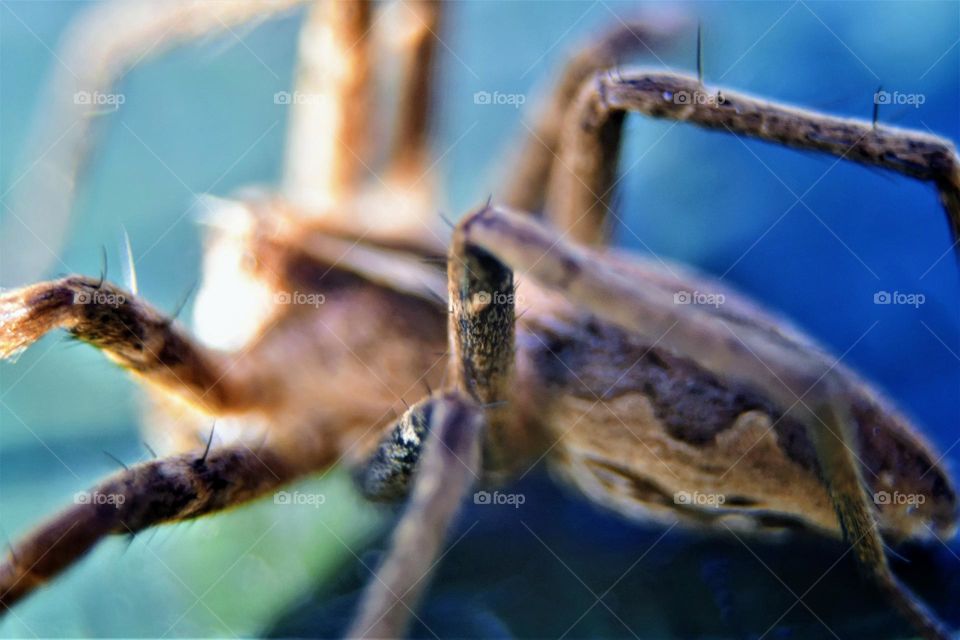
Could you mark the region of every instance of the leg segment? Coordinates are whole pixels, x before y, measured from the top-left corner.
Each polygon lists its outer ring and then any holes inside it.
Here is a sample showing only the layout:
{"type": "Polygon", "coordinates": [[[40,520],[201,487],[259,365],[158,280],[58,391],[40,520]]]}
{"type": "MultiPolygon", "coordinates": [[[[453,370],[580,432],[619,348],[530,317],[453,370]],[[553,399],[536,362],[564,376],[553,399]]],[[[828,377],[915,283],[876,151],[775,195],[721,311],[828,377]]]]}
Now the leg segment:
{"type": "Polygon", "coordinates": [[[460,393],[452,392],[433,397],[428,402],[433,404],[428,417],[430,438],[426,443],[416,476],[409,503],[394,533],[388,553],[363,597],[358,614],[346,635],[350,638],[398,638],[403,636],[436,563],[448,531],[460,507],[463,497],[469,490],[480,471],[480,441],[483,423],[483,412],[460,393]]]}
{"type": "Polygon", "coordinates": [[[0,254],[5,255],[3,284],[8,286],[38,279],[45,273],[63,244],[77,184],[81,181],[93,143],[98,109],[95,96],[110,94],[124,74],[147,58],[155,57],[182,43],[262,17],[271,16],[295,6],[305,0],[280,0],[273,2],[172,2],[168,3],[126,2],[104,3],[87,12],[67,33],[58,51],[59,60],[38,104],[42,106],[26,139],[31,141],[22,178],[16,182],[9,215],[0,234],[0,254]],[[43,224],[32,224],[28,234],[24,221],[37,219],[27,211],[42,211],[43,224]]]}
{"type": "Polygon", "coordinates": [[[543,208],[547,185],[551,169],[560,150],[561,135],[565,114],[584,82],[596,72],[613,67],[632,54],[654,50],[673,40],[682,26],[682,21],[657,20],[616,25],[600,38],[575,54],[567,64],[553,93],[535,116],[535,122],[511,171],[504,195],[505,204],[521,211],[538,212],[543,208]]]}
{"type": "Polygon", "coordinates": [[[113,534],[130,534],[158,524],[189,519],[247,502],[290,481],[308,469],[294,465],[284,456],[268,448],[253,451],[242,444],[143,463],[117,474],[77,499],[74,504],[18,541],[0,563],[0,615],[34,590],[55,577],[81,558],[102,539],[113,534]]]}
{"type": "Polygon", "coordinates": [[[413,33],[405,42],[405,67],[392,146],[389,161],[388,173],[402,184],[414,183],[420,180],[427,169],[428,147],[434,95],[436,53],[441,25],[443,6],[439,0],[418,0],[402,4],[413,26],[413,33]]]}
{"type": "Polygon", "coordinates": [[[855,427],[842,402],[829,398],[836,393],[828,390],[819,394],[823,399],[804,420],[815,448],[823,477],[826,483],[846,541],[851,544],[862,573],[876,584],[910,624],[927,640],[947,640],[951,637],[946,628],[896,577],[890,569],[884,550],[883,541],[874,516],[874,507],[867,493],[855,452],[858,446],[854,435],[855,427]]]}
{"type": "Polygon", "coordinates": [[[585,82],[564,121],[560,157],[551,176],[546,208],[562,230],[570,231],[576,241],[598,244],[615,178],[615,164],[620,143],[621,124],[624,112],[633,111],[652,117],[690,122],[706,128],[724,130],[800,149],[820,151],[860,163],[892,170],[907,176],[933,183],[939,191],[955,242],[960,236],[960,163],[952,142],[936,136],[801,110],[759,100],[735,92],[707,90],[697,79],[673,74],[634,72],[596,74],[585,82]]]}
{"type": "Polygon", "coordinates": [[[368,590],[348,637],[401,637],[433,565],[464,494],[480,476],[480,442],[483,437],[483,474],[496,473],[509,466],[509,453],[516,455],[523,442],[521,435],[506,433],[515,424],[505,403],[509,397],[514,365],[514,288],[512,271],[484,249],[469,241],[469,218],[455,231],[448,262],[448,281],[450,302],[451,381],[455,391],[435,394],[411,407],[381,444],[374,456],[358,474],[362,491],[374,499],[396,499],[405,496],[412,482],[411,500],[395,533],[389,552],[368,590]]]}
{"type": "Polygon", "coordinates": [[[362,159],[370,157],[371,72],[371,22],[372,4],[366,0],[354,1],[334,0],[317,3],[310,8],[300,36],[299,61],[295,91],[289,102],[291,110],[286,149],[284,191],[291,200],[309,212],[329,212],[344,204],[356,191],[365,172],[362,159]]]}
{"type": "Polygon", "coordinates": [[[75,337],[104,351],[108,357],[154,386],[173,393],[211,414],[222,414],[242,411],[267,401],[272,387],[242,361],[230,362],[227,355],[209,350],[194,342],[170,319],[162,315],[146,302],[109,283],[73,275],[60,280],[42,283],[0,294],[0,358],[11,358],[50,331],[59,328],[66,329],[75,337]]]}

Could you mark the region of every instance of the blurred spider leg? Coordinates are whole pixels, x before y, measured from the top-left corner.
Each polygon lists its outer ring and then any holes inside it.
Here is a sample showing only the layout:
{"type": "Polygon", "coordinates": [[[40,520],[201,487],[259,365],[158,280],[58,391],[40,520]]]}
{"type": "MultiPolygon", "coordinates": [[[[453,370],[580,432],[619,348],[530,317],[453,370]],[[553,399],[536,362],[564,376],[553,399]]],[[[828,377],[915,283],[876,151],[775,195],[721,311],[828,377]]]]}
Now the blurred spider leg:
{"type": "Polygon", "coordinates": [[[507,434],[517,423],[506,404],[510,396],[515,354],[514,280],[512,271],[483,249],[467,241],[469,221],[455,229],[448,262],[448,283],[451,306],[449,331],[451,347],[451,380],[455,391],[437,393],[413,406],[391,431],[367,465],[358,474],[363,493],[375,499],[395,499],[405,495],[412,480],[412,499],[394,537],[390,551],[365,597],[348,637],[402,637],[443,540],[464,496],[480,473],[480,441],[483,437],[483,470],[485,477],[505,470],[524,444],[522,433],[507,434]],[[426,442],[422,462],[419,458],[422,443],[426,442]]]}
{"type": "Polygon", "coordinates": [[[538,214],[543,208],[551,169],[559,152],[564,118],[584,81],[596,72],[618,65],[623,59],[634,54],[657,50],[674,41],[684,24],[683,20],[660,18],[641,22],[619,23],[602,36],[581,49],[567,62],[559,81],[548,98],[533,113],[533,126],[526,136],[520,153],[511,167],[502,200],[508,207],[538,214]]]}
{"type": "Polygon", "coordinates": [[[281,96],[291,109],[286,145],[283,190],[290,199],[311,214],[343,215],[342,205],[354,195],[366,171],[362,161],[369,157],[371,136],[371,25],[372,3],[367,0],[353,1],[335,0],[315,3],[309,10],[300,34],[298,69],[293,93],[281,96]]]}
{"type": "Polygon", "coordinates": [[[305,464],[301,451],[295,460],[265,446],[255,451],[241,444],[145,462],[113,475],[86,493],[77,493],[73,504],[20,539],[0,561],[0,618],[16,603],[78,561],[105,537],[115,534],[133,534],[154,525],[185,520],[212,513],[253,500],[307,472],[332,462],[332,456],[318,464],[305,464]]]}
{"type": "Polygon", "coordinates": [[[109,283],[79,276],[65,278],[0,293],[0,358],[12,358],[47,333],[58,328],[66,329],[76,338],[103,350],[107,357],[129,370],[149,385],[174,394],[208,413],[221,414],[245,411],[267,401],[272,388],[268,381],[259,379],[254,368],[241,359],[231,363],[229,354],[212,351],[196,343],[175,324],[143,300],[109,283]]]}
{"type": "Polygon", "coordinates": [[[630,111],[653,117],[693,123],[702,127],[743,135],[800,149],[825,152],[847,160],[888,169],[919,180],[932,182],[938,189],[956,245],[960,231],[960,160],[951,141],[936,136],[827,115],[767,102],[725,90],[707,91],[697,78],[665,73],[631,71],[621,74],[599,73],[585,82],[565,122],[560,157],[551,176],[547,208],[562,230],[570,230],[575,241],[598,244],[614,179],[623,113],[630,111]]]}
{"type": "Polygon", "coordinates": [[[305,0],[279,0],[275,2],[207,2],[189,3],[113,2],[98,4],[70,27],[58,48],[58,60],[38,102],[41,106],[26,138],[30,141],[21,175],[10,186],[10,215],[6,216],[0,234],[0,254],[5,256],[2,284],[7,287],[42,278],[53,263],[65,239],[77,185],[81,183],[94,140],[95,126],[100,116],[122,108],[124,97],[112,89],[131,68],[178,45],[259,18],[265,18],[290,9],[305,0]]]}
{"type": "Polygon", "coordinates": [[[443,3],[436,0],[416,0],[404,3],[410,28],[402,43],[403,48],[404,68],[392,145],[388,162],[388,176],[399,184],[400,188],[414,188],[423,181],[428,167],[430,134],[436,88],[436,55],[442,23],[443,3]]]}
{"type": "Polygon", "coordinates": [[[855,437],[856,427],[843,404],[835,399],[842,397],[836,389],[831,389],[832,380],[827,376],[815,392],[819,402],[813,403],[812,411],[807,412],[805,404],[801,413],[807,413],[803,417],[816,451],[818,461],[846,541],[851,544],[859,567],[865,576],[879,586],[884,595],[898,610],[920,635],[928,640],[947,640],[951,637],[946,628],[927,607],[902,584],[891,571],[884,550],[883,541],[875,519],[873,503],[867,493],[855,452],[859,449],[855,437]]]}
{"type": "MultiPolygon", "coordinates": [[[[362,598],[357,615],[346,634],[348,638],[403,638],[436,563],[449,530],[459,510],[465,494],[469,491],[480,471],[480,441],[483,431],[483,411],[458,391],[434,395],[429,401],[427,429],[429,434],[415,475],[409,502],[392,536],[388,551],[362,598]]],[[[423,411],[421,404],[407,412],[423,411]]]]}

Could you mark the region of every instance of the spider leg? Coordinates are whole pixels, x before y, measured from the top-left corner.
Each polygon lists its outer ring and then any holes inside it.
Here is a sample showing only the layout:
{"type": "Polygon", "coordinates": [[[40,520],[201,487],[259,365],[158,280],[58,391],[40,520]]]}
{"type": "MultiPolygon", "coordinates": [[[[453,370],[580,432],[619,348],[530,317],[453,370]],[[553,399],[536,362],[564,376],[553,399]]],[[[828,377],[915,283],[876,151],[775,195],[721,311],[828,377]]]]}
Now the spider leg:
{"type": "Polygon", "coordinates": [[[392,144],[388,161],[388,175],[402,185],[413,187],[422,180],[428,168],[430,128],[435,91],[437,46],[442,25],[443,3],[436,0],[418,0],[401,5],[406,9],[413,33],[404,39],[404,69],[392,144]]]}
{"type": "Polygon", "coordinates": [[[101,4],[89,11],[69,29],[58,48],[57,63],[38,103],[42,106],[26,139],[32,141],[25,158],[31,164],[15,183],[16,188],[0,236],[0,252],[6,256],[3,281],[7,285],[35,280],[45,273],[65,240],[76,187],[82,179],[93,144],[99,116],[111,107],[119,108],[115,101],[102,105],[100,97],[113,97],[113,88],[131,68],[178,45],[259,18],[265,18],[290,9],[305,0],[279,0],[275,2],[111,2],[101,4]],[[36,217],[27,211],[42,211],[44,224],[26,225],[36,217]]]}
{"type": "MultiPolygon", "coordinates": [[[[480,442],[484,422],[482,410],[460,393],[455,391],[436,395],[427,400],[430,405],[427,428],[429,433],[415,476],[409,502],[393,535],[386,557],[378,568],[362,599],[358,613],[345,637],[351,638],[397,638],[402,637],[426,587],[449,529],[459,511],[464,495],[469,491],[480,472],[480,442]]],[[[424,410],[422,406],[411,408],[411,412],[424,410]]]]}
{"type": "Polygon", "coordinates": [[[483,440],[483,470],[486,478],[508,466],[510,453],[516,456],[523,442],[522,434],[506,432],[517,424],[506,407],[514,372],[515,342],[514,336],[515,314],[513,272],[486,250],[468,241],[467,221],[455,229],[448,262],[448,282],[450,302],[451,382],[455,390],[434,394],[412,406],[389,433],[369,462],[357,473],[362,492],[369,497],[380,500],[398,499],[411,492],[410,502],[395,533],[389,553],[369,587],[348,637],[400,637],[404,632],[443,542],[463,497],[481,473],[481,436],[483,440]]]}
{"type": "Polygon", "coordinates": [[[317,2],[310,8],[300,34],[299,57],[295,89],[287,101],[291,110],[286,146],[283,190],[290,200],[309,212],[339,214],[338,207],[354,196],[366,171],[363,161],[368,160],[371,138],[371,25],[372,3],[368,1],[341,1],[317,2]]]}
{"type": "Polygon", "coordinates": [[[720,378],[733,378],[766,392],[771,399],[806,425],[845,537],[855,551],[860,566],[924,637],[941,640],[948,637],[937,620],[892,574],[884,557],[883,544],[860,474],[851,420],[843,407],[843,381],[817,352],[806,351],[760,332],[746,320],[735,317],[713,317],[685,306],[679,314],[670,291],[659,291],[656,285],[640,286],[604,260],[603,254],[571,245],[528,216],[486,207],[466,217],[461,224],[468,242],[488,252],[507,265],[556,290],[602,319],[655,340],[680,353],[688,354],[720,378]],[[808,403],[798,401],[804,394],[811,398],[808,403]]]}
{"type": "Polygon", "coordinates": [[[109,283],[81,276],[72,276],[60,280],[41,283],[0,294],[0,358],[12,358],[47,333],[58,328],[66,329],[76,338],[103,350],[109,358],[131,371],[150,385],[175,394],[210,414],[226,414],[247,410],[265,401],[271,392],[269,381],[263,380],[241,359],[231,360],[228,354],[210,350],[195,342],[177,325],[143,300],[109,283]]]}
{"type": "Polygon", "coordinates": [[[899,581],[890,569],[884,550],[884,543],[876,522],[873,503],[866,490],[856,452],[858,445],[854,436],[856,428],[844,404],[838,400],[838,389],[830,389],[830,379],[825,379],[809,414],[804,421],[814,444],[818,461],[846,541],[851,545],[861,572],[878,586],[887,598],[922,637],[928,640],[949,640],[952,636],[934,614],[899,581]]]}
{"type": "Polygon", "coordinates": [[[321,465],[303,466],[300,456],[292,457],[266,446],[255,450],[240,444],[146,462],[117,473],[86,493],[75,495],[75,503],[29,533],[15,544],[0,562],[0,617],[16,603],[78,561],[101,540],[112,534],[132,534],[158,524],[186,520],[225,509],[254,499],[321,465]]]}
{"type": "Polygon", "coordinates": [[[596,72],[613,67],[632,54],[656,50],[673,41],[683,25],[683,21],[662,18],[640,22],[619,23],[597,39],[581,49],[568,61],[557,84],[543,105],[534,113],[533,126],[529,130],[521,151],[511,169],[502,199],[505,204],[516,209],[529,212],[540,212],[543,208],[551,169],[560,151],[561,136],[565,116],[584,82],[596,72]]]}
{"type": "Polygon", "coordinates": [[[574,240],[599,245],[615,179],[615,168],[625,112],[637,112],[652,117],[689,122],[705,128],[722,130],[800,149],[820,151],[863,164],[884,168],[924,181],[932,182],[938,189],[956,245],[960,235],[960,163],[952,142],[936,136],[797,109],[724,90],[707,90],[696,78],[666,73],[635,71],[620,74],[598,73],[584,82],[563,124],[560,158],[553,166],[546,206],[560,229],[571,233],[574,240]]]}

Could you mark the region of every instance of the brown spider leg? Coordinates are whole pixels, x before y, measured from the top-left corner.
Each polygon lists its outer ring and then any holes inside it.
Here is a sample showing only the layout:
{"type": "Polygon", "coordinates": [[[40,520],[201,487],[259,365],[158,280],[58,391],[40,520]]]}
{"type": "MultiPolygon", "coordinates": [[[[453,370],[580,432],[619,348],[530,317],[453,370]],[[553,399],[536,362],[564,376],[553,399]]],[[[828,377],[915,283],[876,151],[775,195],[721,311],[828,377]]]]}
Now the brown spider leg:
{"type": "Polygon", "coordinates": [[[36,528],[11,547],[10,551],[0,562],[0,618],[16,603],[78,561],[101,540],[112,534],[134,534],[150,526],[194,518],[253,500],[303,474],[332,462],[332,456],[316,465],[304,466],[300,455],[288,456],[268,447],[253,450],[242,445],[234,445],[146,462],[117,473],[86,493],[75,495],[74,504],[36,528]]]}
{"type": "Polygon", "coordinates": [[[437,46],[439,41],[438,33],[442,30],[443,3],[436,0],[418,0],[404,3],[414,32],[406,38],[404,44],[405,67],[401,87],[393,140],[388,163],[388,174],[401,185],[416,183],[422,178],[427,168],[429,153],[429,137],[435,91],[437,46]]]}
{"type": "Polygon", "coordinates": [[[469,218],[454,233],[448,263],[448,283],[451,305],[449,331],[451,350],[451,381],[456,391],[435,394],[412,407],[392,430],[360,477],[363,491],[377,499],[401,497],[413,476],[412,500],[396,532],[387,557],[370,586],[348,637],[398,637],[403,634],[461,501],[480,472],[480,440],[483,436],[483,474],[503,472],[523,444],[523,434],[506,432],[516,424],[505,404],[510,396],[515,354],[515,312],[513,272],[486,250],[469,242],[469,218]],[[421,463],[417,461],[422,441],[427,442],[421,463]]]}
{"type": "Polygon", "coordinates": [[[640,22],[619,23],[599,38],[581,49],[567,62],[559,81],[546,101],[534,114],[533,128],[526,137],[522,150],[511,168],[502,200],[508,206],[523,211],[538,212],[543,209],[551,169],[559,152],[564,118],[585,80],[599,71],[613,67],[632,54],[656,50],[674,41],[685,21],[660,19],[640,22]]]}
{"type": "Polygon", "coordinates": [[[335,210],[353,196],[365,174],[363,161],[370,153],[371,99],[371,25],[372,3],[366,0],[354,1],[337,1],[317,2],[309,10],[300,35],[298,68],[294,92],[287,97],[291,112],[287,137],[283,185],[284,193],[294,202],[310,212],[335,210]]]}
{"type": "Polygon", "coordinates": [[[814,404],[813,410],[803,417],[815,448],[822,475],[826,484],[846,541],[852,546],[861,573],[879,587],[885,596],[922,637],[928,640],[948,640],[952,637],[945,625],[891,572],[885,553],[883,540],[877,525],[873,503],[867,492],[856,455],[857,447],[854,422],[845,407],[837,398],[841,397],[837,389],[831,390],[829,377],[823,381],[818,391],[819,403],[814,404]]]}
{"type": "Polygon", "coordinates": [[[599,245],[615,176],[615,166],[620,144],[621,125],[625,112],[637,112],[652,117],[682,121],[801,149],[826,152],[840,158],[887,169],[934,184],[938,189],[955,243],[960,235],[960,164],[953,143],[941,137],[793,108],[721,89],[707,89],[696,78],[665,73],[632,70],[624,73],[600,73],[585,81],[565,120],[560,155],[550,179],[547,209],[558,222],[558,228],[571,233],[574,240],[599,245]]]}
{"type": "Polygon", "coordinates": [[[3,284],[8,286],[42,278],[65,240],[77,183],[81,181],[94,141],[99,115],[122,106],[116,104],[113,88],[131,68],[180,44],[231,28],[259,17],[264,18],[290,9],[305,0],[279,0],[275,2],[211,2],[189,3],[112,2],[100,4],[84,14],[67,32],[58,48],[58,61],[38,103],[41,107],[26,138],[30,143],[23,174],[12,183],[16,188],[0,236],[0,254],[4,255],[3,284]],[[31,224],[39,218],[32,211],[42,211],[43,224],[31,224]],[[100,100],[112,98],[106,105],[100,100]]]}
{"type": "Polygon", "coordinates": [[[231,364],[228,355],[207,349],[195,342],[170,319],[164,316],[143,300],[109,283],[80,276],[72,276],[60,280],[41,283],[0,294],[0,358],[12,358],[47,333],[58,328],[66,329],[76,338],[100,349],[111,359],[132,372],[151,385],[173,393],[208,413],[221,415],[247,410],[267,401],[272,387],[239,361],[231,364]]]}
{"type": "Polygon", "coordinates": [[[805,424],[815,446],[817,457],[846,538],[855,550],[859,564],[923,636],[940,640],[948,637],[933,615],[892,575],[883,553],[883,545],[860,474],[850,420],[837,399],[843,397],[842,381],[815,353],[806,352],[779,340],[758,334],[736,318],[713,318],[684,306],[684,313],[670,312],[664,292],[632,282],[606,264],[601,254],[572,246],[527,216],[487,207],[467,217],[461,224],[470,243],[481,248],[518,271],[523,271],[544,285],[557,290],[602,319],[655,340],[680,353],[688,354],[721,378],[733,378],[766,392],[774,401],[805,424]],[[809,405],[797,401],[806,393],[812,393],[809,405]]]}
{"type": "Polygon", "coordinates": [[[415,475],[409,502],[393,534],[388,552],[364,594],[357,615],[346,635],[350,638],[398,638],[403,637],[435,566],[450,527],[459,511],[464,495],[469,491],[480,472],[480,442],[484,422],[482,410],[460,392],[453,391],[430,397],[429,437],[415,475]]]}

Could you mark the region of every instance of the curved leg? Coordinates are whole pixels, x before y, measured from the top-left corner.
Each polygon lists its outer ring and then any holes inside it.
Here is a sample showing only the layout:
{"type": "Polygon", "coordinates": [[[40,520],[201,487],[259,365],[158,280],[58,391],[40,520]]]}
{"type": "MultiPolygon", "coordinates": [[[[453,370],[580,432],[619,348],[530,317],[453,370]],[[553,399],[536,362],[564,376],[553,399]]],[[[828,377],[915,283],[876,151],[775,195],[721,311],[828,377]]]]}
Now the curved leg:
{"type": "Polygon", "coordinates": [[[134,373],[150,385],[175,394],[210,414],[225,414],[243,411],[270,402],[273,386],[256,373],[256,369],[241,359],[231,361],[230,355],[207,349],[193,341],[171,319],[164,316],[143,300],[109,283],[79,276],[74,276],[0,293],[0,359],[14,356],[47,333],[58,328],[66,329],[76,338],[100,349],[112,360],[134,373]]]}
{"type": "Polygon", "coordinates": [[[75,503],[19,540],[0,563],[0,617],[16,603],[78,561],[102,539],[112,534],[132,534],[157,524],[184,520],[211,513],[252,500],[292,480],[299,475],[320,467],[301,463],[267,447],[255,451],[242,445],[226,447],[147,462],[116,474],[85,494],[76,494],[75,503]]]}
{"type": "Polygon", "coordinates": [[[58,49],[57,58],[63,62],[56,65],[38,103],[42,106],[26,139],[31,141],[22,175],[10,188],[16,187],[0,237],[0,254],[5,255],[3,285],[10,286],[42,277],[54,260],[64,240],[77,186],[80,182],[93,144],[98,111],[105,108],[95,101],[96,96],[109,96],[120,79],[133,67],[182,43],[233,27],[259,17],[267,17],[290,9],[306,0],[231,2],[106,2],[87,12],[68,31],[58,49]],[[37,217],[27,211],[42,211],[43,225],[26,225],[37,217]]]}
{"type": "Polygon", "coordinates": [[[845,159],[894,171],[904,175],[933,183],[939,192],[955,242],[960,236],[960,163],[952,142],[932,135],[802,110],[723,90],[709,90],[695,78],[666,73],[632,71],[620,73],[598,73],[584,82],[564,121],[559,162],[554,163],[546,206],[561,230],[569,231],[573,240],[590,244],[602,243],[602,232],[615,179],[615,166],[620,144],[621,123],[626,112],[636,112],[652,117],[688,122],[704,127],[752,137],[800,149],[820,151],[845,159]]]}
{"type": "Polygon", "coordinates": [[[448,531],[460,509],[463,498],[470,489],[480,471],[480,442],[484,420],[482,411],[458,391],[432,396],[429,423],[429,435],[414,480],[409,502],[392,537],[388,552],[364,594],[358,613],[347,634],[349,638],[402,638],[426,587],[448,531]]]}
{"type": "Polygon", "coordinates": [[[613,67],[632,54],[653,51],[674,40],[683,25],[683,21],[661,19],[617,24],[606,33],[577,52],[566,65],[557,85],[545,103],[534,116],[534,123],[510,172],[506,187],[501,197],[506,205],[519,210],[536,213],[543,209],[550,172],[560,151],[561,136],[565,115],[584,81],[598,71],[613,67]]]}

